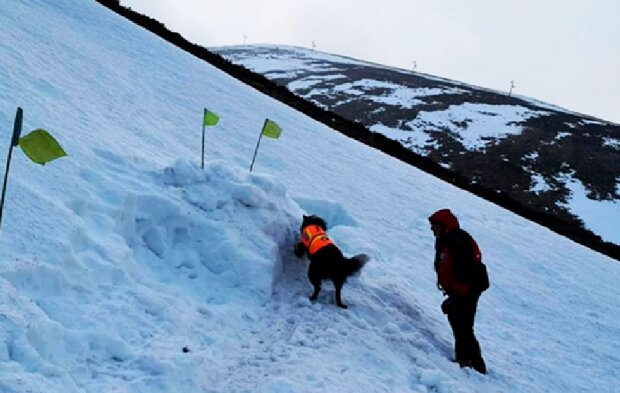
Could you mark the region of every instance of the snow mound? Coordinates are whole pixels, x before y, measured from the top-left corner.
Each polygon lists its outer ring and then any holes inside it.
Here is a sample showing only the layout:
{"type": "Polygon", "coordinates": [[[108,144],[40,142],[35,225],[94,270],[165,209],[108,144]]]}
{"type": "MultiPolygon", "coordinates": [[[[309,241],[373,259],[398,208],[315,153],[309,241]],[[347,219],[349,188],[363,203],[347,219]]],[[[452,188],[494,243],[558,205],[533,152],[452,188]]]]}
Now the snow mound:
{"type": "Polygon", "coordinates": [[[79,391],[78,386],[87,383],[98,387],[98,373],[109,373],[112,379],[127,380],[139,374],[148,376],[148,383],[131,391],[151,391],[153,387],[183,378],[185,365],[176,358],[184,345],[209,354],[214,341],[226,341],[226,332],[252,319],[245,311],[267,304],[271,298],[274,283],[283,269],[282,262],[292,250],[300,215],[297,205],[288,197],[286,187],[274,177],[247,173],[224,162],[211,162],[202,170],[187,160],[180,160],[159,172],[143,172],[133,191],[120,191],[111,197],[103,177],[91,177],[100,192],[71,202],[79,228],[63,241],[67,250],[59,265],[52,257],[23,255],[0,271],[0,360],[11,368],[0,371],[0,392],[38,391],[43,384],[52,392],[79,391]],[[67,370],[82,370],[85,363],[93,370],[73,378],[67,370]]]}
{"type": "Polygon", "coordinates": [[[133,252],[136,262],[149,269],[163,281],[171,281],[176,285],[193,287],[196,296],[217,303],[254,299],[264,302],[271,296],[271,288],[281,269],[280,250],[292,250],[294,239],[294,232],[298,219],[296,207],[287,196],[285,185],[269,176],[244,173],[221,161],[208,163],[203,171],[188,161],[182,160],[165,169],[161,179],[162,185],[168,188],[168,195],[132,194],[125,200],[118,226],[120,232],[133,252]],[[241,297],[239,291],[249,292],[241,297]]]}

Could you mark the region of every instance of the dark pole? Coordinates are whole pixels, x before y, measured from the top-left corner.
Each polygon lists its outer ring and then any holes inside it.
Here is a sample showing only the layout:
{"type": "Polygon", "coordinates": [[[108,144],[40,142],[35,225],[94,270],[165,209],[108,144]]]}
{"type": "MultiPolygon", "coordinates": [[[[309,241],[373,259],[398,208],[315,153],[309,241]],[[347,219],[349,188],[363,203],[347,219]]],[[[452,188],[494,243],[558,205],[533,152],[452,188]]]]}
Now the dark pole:
{"type": "Polygon", "coordinates": [[[250,168],[250,172],[252,172],[253,164],[254,164],[257,153],[260,143],[263,134],[263,130],[266,124],[267,120],[266,118],[262,129],[261,130],[257,143],[252,161],[250,168]]]}
{"type": "Polygon", "coordinates": [[[208,109],[204,108],[203,118],[202,133],[202,143],[201,162],[201,168],[204,169],[204,158],[205,138],[205,119],[207,110],[208,109]]]}
{"type": "Polygon", "coordinates": [[[8,153],[6,165],[3,185],[2,194],[0,202],[0,226],[2,221],[2,215],[7,185],[9,171],[12,154],[13,147],[17,146],[21,132],[22,128],[23,118],[23,111],[21,107],[17,107],[17,111],[14,125],[14,129],[12,138],[8,153]]]}

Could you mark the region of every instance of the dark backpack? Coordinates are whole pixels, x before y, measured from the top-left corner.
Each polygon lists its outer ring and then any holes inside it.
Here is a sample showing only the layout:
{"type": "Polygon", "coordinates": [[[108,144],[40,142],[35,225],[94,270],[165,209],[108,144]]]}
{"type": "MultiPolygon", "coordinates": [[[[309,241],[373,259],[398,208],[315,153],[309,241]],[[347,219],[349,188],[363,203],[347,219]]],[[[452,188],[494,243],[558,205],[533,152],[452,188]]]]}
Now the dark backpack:
{"type": "Polygon", "coordinates": [[[460,263],[458,263],[455,273],[456,278],[461,281],[468,283],[474,292],[482,293],[490,287],[489,277],[486,266],[482,261],[482,257],[481,252],[475,240],[466,231],[459,229],[455,236],[454,240],[451,244],[450,249],[451,254],[459,257],[460,263]]]}
{"type": "Polygon", "coordinates": [[[488,289],[490,287],[490,283],[488,274],[486,266],[482,261],[481,252],[477,244],[474,239],[470,237],[472,249],[474,257],[473,270],[471,277],[471,285],[473,289],[481,293],[488,289]]]}

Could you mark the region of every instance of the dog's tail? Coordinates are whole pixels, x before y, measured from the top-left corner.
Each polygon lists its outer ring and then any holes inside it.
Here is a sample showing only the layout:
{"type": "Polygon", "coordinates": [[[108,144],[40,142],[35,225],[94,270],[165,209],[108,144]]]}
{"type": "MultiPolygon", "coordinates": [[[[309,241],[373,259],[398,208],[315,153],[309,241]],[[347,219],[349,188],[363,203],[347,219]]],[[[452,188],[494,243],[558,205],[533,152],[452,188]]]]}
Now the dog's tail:
{"type": "Polygon", "coordinates": [[[351,258],[346,258],[345,269],[346,267],[345,273],[346,277],[352,276],[355,277],[359,276],[364,266],[370,259],[369,255],[361,253],[351,258]]]}

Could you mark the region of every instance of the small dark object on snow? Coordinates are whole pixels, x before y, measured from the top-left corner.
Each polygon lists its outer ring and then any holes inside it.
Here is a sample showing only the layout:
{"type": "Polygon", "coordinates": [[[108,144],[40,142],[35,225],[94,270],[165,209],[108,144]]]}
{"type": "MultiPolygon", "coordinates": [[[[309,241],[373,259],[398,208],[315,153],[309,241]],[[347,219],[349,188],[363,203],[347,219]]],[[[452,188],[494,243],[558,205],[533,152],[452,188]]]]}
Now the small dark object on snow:
{"type": "Polygon", "coordinates": [[[182,348],[183,353],[187,353],[190,352],[189,348],[186,346],[182,348]]]}

